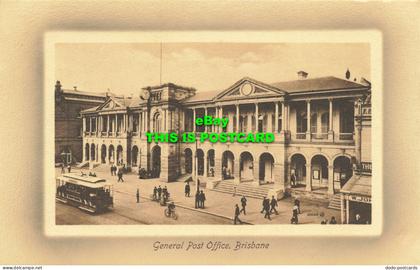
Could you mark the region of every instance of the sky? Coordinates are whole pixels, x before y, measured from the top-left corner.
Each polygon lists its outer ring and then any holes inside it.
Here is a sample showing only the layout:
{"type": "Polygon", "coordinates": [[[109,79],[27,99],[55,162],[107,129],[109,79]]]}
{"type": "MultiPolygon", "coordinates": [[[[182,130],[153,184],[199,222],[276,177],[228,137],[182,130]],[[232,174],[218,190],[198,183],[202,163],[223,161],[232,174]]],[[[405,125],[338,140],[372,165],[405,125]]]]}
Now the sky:
{"type": "Polygon", "coordinates": [[[162,60],[162,83],[170,82],[188,87],[193,87],[200,91],[221,91],[227,88],[245,76],[267,83],[292,80],[297,79],[297,72],[301,70],[308,72],[308,78],[313,78],[327,76],[334,76],[344,78],[347,67],[351,73],[351,77],[370,79],[370,52],[369,44],[361,43],[209,43],[162,43],[162,59],[161,58],[161,43],[62,43],[56,45],[55,68],[56,80],[60,80],[64,89],[72,89],[75,85],[80,91],[104,92],[108,89],[117,94],[137,94],[142,87],[160,85],[160,64],[162,60]]]}

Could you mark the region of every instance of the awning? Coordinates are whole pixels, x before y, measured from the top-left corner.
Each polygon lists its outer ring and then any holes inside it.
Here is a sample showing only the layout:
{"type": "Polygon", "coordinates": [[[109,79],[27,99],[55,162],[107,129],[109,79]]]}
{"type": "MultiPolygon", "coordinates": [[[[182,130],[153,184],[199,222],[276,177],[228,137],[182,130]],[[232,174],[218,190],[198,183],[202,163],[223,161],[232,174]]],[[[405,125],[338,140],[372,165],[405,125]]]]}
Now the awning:
{"type": "Polygon", "coordinates": [[[345,184],[341,190],[342,193],[352,195],[358,195],[362,196],[371,197],[371,176],[361,175],[353,175],[351,179],[345,184]]]}

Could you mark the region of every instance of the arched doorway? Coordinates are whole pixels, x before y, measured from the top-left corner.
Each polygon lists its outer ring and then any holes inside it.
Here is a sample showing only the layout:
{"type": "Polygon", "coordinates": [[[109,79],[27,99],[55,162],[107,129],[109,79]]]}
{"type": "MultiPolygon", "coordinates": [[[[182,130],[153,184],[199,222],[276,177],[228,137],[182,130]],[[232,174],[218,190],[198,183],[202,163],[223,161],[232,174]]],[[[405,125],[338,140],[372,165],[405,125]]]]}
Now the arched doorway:
{"type": "Polygon", "coordinates": [[[185,162],[185,172],[189,174],[193,173],[192,172],[192,154],[192,150],[188,148],[184,150],[185,162]]]}
{"type": "Polygon", "coordinates": [[[327,187],[328,185],[328,160],[322,155],[316,155],[312,158],[311,162],[311,166],[312,174],[311,172],[312,178],[312,186],[315,187],[327,187]]]}
{"type": "Polygon", "coordinates": [[[234,178],[234,154],[230,151],[224,151],[222,157],[222,179],[230,179],[234,178]]]}
{"type": "Polygon", "coordinates": [[[123,160],[123,147],[120,145],[117,146],[117,151],[116,155],[117,159],[117,163],[118,165],[122,165],[124,161],[123,160]]]}
{"type": "Polygon", "coordinates": [[[90,155],[91,153],[91,160],[93,161],[97,160],[96,159],[95,144],[91,144],[90,155]]]}
{"type": "Polygon", "coordinates": [[[291,158],[291,165],[290,174],[291,172],[290,178],[293,174],[294,175],[296,180],[295,186],[302,186],[306,185],[306,161],[305,157],[301,154],[294,154],[291,158]]]}
{"type": "Polygon", "coordinates": [[[207,153],[207,160],[208,176],[210,177],[214,177],[214,173],[215,159],[215,153],[214,149],[210,149],[207,153]]]}
{"type": "Polygon", "coordinates": [[[103,144],[101,147],[101,163],[106,163],[106,146],[103,144]]]}
{"type": "Polygon", "coordinates": [[[353,175],[352,166],[350,158],[349,158],[345,156],[340,156],[335,159],[333,164],[334,166],[334,182],[339,182],[340,184],[340,188],[342,188],[352,176],[353,175]]]}
{"type": "Polygon", "coordinates": [[[115,159],[115,153],[114,146],[112,145],[110,145],[108,149],[109,153],[108,157],[109,159],[109,163],[114,163],[115,159]]]}
{"type": "Polygon", "coordinates": [[[90,160],[90,155],[89,153],[90,147],[88,143],[86,143],[85,148],[85,160],[88,161],[90,160]]]}
{"type": "Polygon", "coordinates": [[[151,152],[152,170],[152,178],[158,178],[160,177],[161,165],[161,150],[160,146],[156,145],[157,146],[154,146],[151,152]]]}
{"type": "Polygon", "coordinates": [[[253,166],[254,168],[253,162],[254,162],[252,154],[248,152],[242,152],[240,156],[240,180],[243,181],[248,181],[246,180],[252,181],[254,177],[253,174],[253,166]]]}
{"type": "Polygon", "coordinates": [[[197,174],[201,176],[205,175],[204,174],[204,153],[202,149],[197,149],[197,174]]]}
{"type": "Polygon", "coordinates": [[[138,165],[138,148],[137,146],[133,146],[131,153],[131,166],[133,167],[137,167],[138,165]]]}
{"type": "Polygon", "coordinates": [[[261,181],[268,182],[272,182],[274,179],[273,171],[274,165],[274,159],[272,155],[268,153],[264,153],[260,156],[259,163],[259,180],[261,181]]]}

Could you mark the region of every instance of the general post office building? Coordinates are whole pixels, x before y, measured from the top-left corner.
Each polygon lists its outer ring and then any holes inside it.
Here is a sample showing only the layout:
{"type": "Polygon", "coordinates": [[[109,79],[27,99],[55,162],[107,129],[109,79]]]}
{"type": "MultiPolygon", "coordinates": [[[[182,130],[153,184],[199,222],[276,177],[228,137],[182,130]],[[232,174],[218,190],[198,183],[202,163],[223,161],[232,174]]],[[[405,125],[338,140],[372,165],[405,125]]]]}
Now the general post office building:
{"type": "MultiPolygon", "coordinates": [[[[164,181],[182,181],[197,169],[201,184],[222,182],[227,171],[230,180],[235,186],[243,183],[283,190],[299,190],[306,193],[319,192],[328,197],[339,192],[363,160],[371,162],[370,111],[368,117],[369,121],[363,122],[361,115],[370,104],[371,84],[363,79],[359,81],[332,77],[308,78],[306,72],[299,71],[297,80],[269,84],[246,77],[241,79],[225,90],[204,92],[170,83],[157,86],[143,88],[139,96],[129,97],[110,96],[101,105],[82,111],[83,123],[83,153],[84,161],[96,164],[124,164],[133,171],[143,168],[156,172],[155,176],[164,181]],[[146,132],[246,132],[271,132],[275,134],[275,143],[211,143],[207,141],[203,143],[147,143],[146,132]],[[229,118],[228,126],[224,129],[214,126],[195,126],[195,119],[206,115],[229,118]],[[291,183],[292,174],[296,182],[291,183]]],[[[349,78],[348,70],[345,77],[349,78]]]]}

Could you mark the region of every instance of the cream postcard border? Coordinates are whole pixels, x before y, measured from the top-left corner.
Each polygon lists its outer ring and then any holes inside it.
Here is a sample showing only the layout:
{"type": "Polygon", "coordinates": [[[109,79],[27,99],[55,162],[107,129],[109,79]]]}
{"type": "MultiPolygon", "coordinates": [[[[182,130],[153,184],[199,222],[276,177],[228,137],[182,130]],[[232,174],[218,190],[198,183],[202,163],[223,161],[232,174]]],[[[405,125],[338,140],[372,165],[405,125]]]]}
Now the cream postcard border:
{"type": "Polygon", "coordinates": [[[131,32],[106,32],[86,31],[76,32],[70,31],[46,32],[44,36],[44,146],[43,167],[44,187],[44,231],[47,236],[66,236],[71,237],[92,236],[119,237],[186,236],[218,236],[222,237],[237,236],[321,236],[325,237],[338,236],[381,236],[383,224],[383,121],[382,117],[383,107],[383,91],[382,79],[383,69],[382,32],[375,30],[344,30],[342,31],[173,31],[163,32],[159,31],[131,32]],[[373,165],[372,178],[372,225],[351,225],[321,226],[319,224],[303,225],[290,225],[286,224],[242,226],[226,225],[55,225],[55,199],[54,136],[55,132],[54,93],[50,88],[55,79],[55,44],[60,43],[137,43],[165,42],[237,42],[266,43],[370,43],[372,97],[372,161],[373,165]]]}

